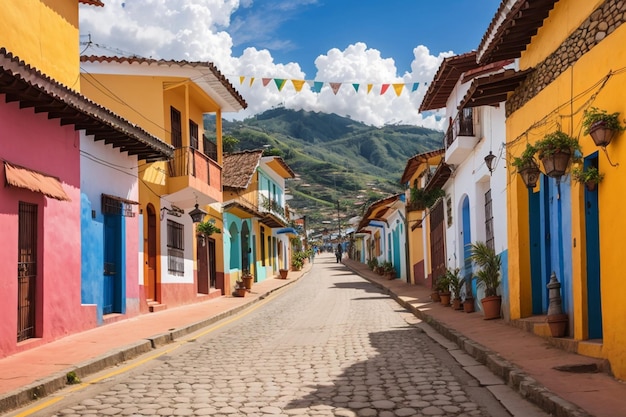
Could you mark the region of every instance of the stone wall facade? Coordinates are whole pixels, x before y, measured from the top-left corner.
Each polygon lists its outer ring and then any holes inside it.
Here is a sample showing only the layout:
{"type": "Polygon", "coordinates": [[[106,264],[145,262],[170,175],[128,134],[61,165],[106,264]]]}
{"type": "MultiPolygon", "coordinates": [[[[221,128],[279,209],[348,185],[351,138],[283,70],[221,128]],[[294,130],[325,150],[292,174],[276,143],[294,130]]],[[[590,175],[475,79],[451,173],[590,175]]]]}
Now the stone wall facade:
{"type": "Polygon", "coordinates": [[[561,74],[574,64],[585,54],[626,21],[626,0],[607,0],[586,19],[559,47],[542,62],[536,66],[534,70],[506,101],[506,117],[520,108],[556,79],[561,74]]]}

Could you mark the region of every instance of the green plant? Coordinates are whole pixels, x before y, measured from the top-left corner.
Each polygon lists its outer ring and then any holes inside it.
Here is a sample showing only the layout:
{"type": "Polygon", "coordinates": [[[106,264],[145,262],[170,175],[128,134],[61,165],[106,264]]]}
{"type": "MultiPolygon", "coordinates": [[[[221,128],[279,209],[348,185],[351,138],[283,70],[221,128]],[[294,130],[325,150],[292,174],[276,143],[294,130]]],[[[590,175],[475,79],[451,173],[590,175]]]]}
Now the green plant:
{"type": "Polygon", "coordinates": [[[381,265],[381,266],[383,269],[384,273],[388,273],[395,272],[395,269],[391,261],[384,261],[381,265]]]}
{"type": "Polygon", "coordinates": [[[500,277],[501,259],[499,255],[496,255],[495,251],[483,242],[475,242],[477,243],[472,243],[470,248],[472,261],[480,268],[476,273],[475,278],[478,286],[484,288],[486,297],[497,295],[497,289],[500,284],[500,277]]]}
{"type": "Polygon", "coordinates": [[[446,275],[448,282],[449,287],[455,298],[460,299],[461,297],[461,291],[465,281],[460,275],[460,269],[456,268],[452,269],[448,268],[446,272],[446,275]]]}
{"type": "Polygon", "coordinates": [[[571,174],[573,179],[580,183],[589,183],[587,182],[597,183],[601,182],[604,177],[604,174],[600,173],[597,167],[590,166],[585,169],[576,168],[572,169],[571,174]]]}
{"type": "Polygon", "coordinates": [[[450,283],[449,278],[447,272],[446,274],[439,276],[439,277],[436,282],[436,290],[442,293],[449,293],[450,291],[450,283]]]}
{"type": "Polygon", "coordinates": [[[626,128],[621,123],[619,119],[619,112],[609,113],[605,110],[592,107],[584,111],[583,115],[582,126],[583,126],[585,135],[589,134],[592,127],[599,122],[603,122],[605,128],[617,131],[624,131],[626,128]]]}
{"type": "Polygon", "coordinates": [[[445,191],[439,188],[428,190],[422,188],[412,187],[410,193],[410,204],[414,206],[419,209],[428,208],[432,206],[439,198],[445,196],[445,191]]]}
{"type": "Polygon", "coordinates": [[[291,264],[294,269],[300,269],[303,267],[304,263],[304,259],[307,258],[306,252],[302,251],[296,251],[292,253],[291,264]]]}
{"type": "Polygon", "coordinates": [[[534,157],[537,151],[535,147],[529,144],[527,144],[526,148],[519,157],[514,157],[511,163],[512,166],[516,167],[517,171],[529,167],[532,163],[537,164],[534,157]]]}
{"type": "Polygon", "coordinates": [[[376,270],[374,269],[378,267],[378,259],[376,258],[372,258],[367,261],[367,264],[370,270],[376,270]]]}
{"type": "Polygon", "coordinates": [[[214,233],[221,233],[221,230],[216,226],[215,225],[215,221],[213,220],[209,220],[207,221],[198,223],[196,226],[196,231],[201,234],[205,236],[210,236],[214,233]]]}
{"type": "Polygon", "coordinates": [[[66,380],[68,385],[79,384],[81,381],[75,371],[71,371],[66,374],[66,380]]]}
{"type": "Polygon", "coordinates": [[[561,131],[554,131],[544,136],[544,138],[536,142],[534,146],[540,159],[547,157],[559,152],[563,152],[573,154],[577,151],[580,151],[580,145],[577,139],[572,137],[561,131]]]}

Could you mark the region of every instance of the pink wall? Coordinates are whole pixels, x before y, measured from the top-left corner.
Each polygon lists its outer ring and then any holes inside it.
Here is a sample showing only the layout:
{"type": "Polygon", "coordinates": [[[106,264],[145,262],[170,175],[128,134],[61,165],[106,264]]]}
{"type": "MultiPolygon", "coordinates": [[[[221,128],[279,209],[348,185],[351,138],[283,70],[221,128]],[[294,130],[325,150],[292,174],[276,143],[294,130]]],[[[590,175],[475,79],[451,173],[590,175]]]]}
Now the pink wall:
{"type": "MultiPolygon", "coordinates": [[[[59,178],[71,201],[58,201],[34,192],[13,187],[0,187],[0,291],[3,301],[0,306],[0,357],[52,340],[65,335],[95,326],[96,320],[92,307],[81,307],[80,222],[80,203],[79,136],[72,126],[60,126],[59,120],[47,120],[47,113],[35,114],[32,108],[20,110],[17,103],[4,103],[3,99],[0,103],[0,158],[59,178]],[[18,209],[19,201],[31,202],[38,205],[39,234],[38,239],[38,280],[39,302],[37,306],[36,334],[39,339],[16,344],[17,318],[17,267],[18,209]]],[[[4,182],[4,170],[0,169],[0,181],[4,182]]]]}

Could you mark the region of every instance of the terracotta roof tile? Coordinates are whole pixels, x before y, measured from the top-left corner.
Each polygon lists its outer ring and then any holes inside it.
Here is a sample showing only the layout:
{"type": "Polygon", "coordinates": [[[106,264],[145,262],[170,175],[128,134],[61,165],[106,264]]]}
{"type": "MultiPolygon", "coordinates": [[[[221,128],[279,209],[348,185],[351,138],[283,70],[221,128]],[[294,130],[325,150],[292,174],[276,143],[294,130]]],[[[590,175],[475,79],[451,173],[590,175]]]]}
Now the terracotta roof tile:
{"type": "Polygon", "coordinates": [[[448,99],[462,74],[467,71],[478,67],[476,60],[476,52],[472,51],[467,53],[450,57],[444,59],[440,66],[423,99],[419,109],[420,112],[428,110],[437,110],[445,107],[448,99]]]}
{"type": "Polygon", "coordinates": [[[258,167],[264,150],[248,150],[224,155],[223,164],[223,188],[240,189],[244,190],[249,186],[258,167]]]}

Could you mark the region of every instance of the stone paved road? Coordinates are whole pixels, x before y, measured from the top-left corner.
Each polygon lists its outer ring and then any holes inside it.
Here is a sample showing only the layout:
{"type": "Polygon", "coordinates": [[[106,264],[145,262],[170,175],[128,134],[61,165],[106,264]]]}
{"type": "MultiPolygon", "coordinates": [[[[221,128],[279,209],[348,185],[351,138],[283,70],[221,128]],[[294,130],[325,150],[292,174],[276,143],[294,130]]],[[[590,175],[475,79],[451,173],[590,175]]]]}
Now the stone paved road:
{"type": "MultiPolygon", "coordinates": [[[[428,336],[422,324],[375,287],[349,271],[329,254],[318,257],[310,273],[277,297],[244,317],[204,335],[138,367],[71,393],[65,392],[61,401],[32,415],[73,417],[118,416],[303,416],[310,417],[333,416],[371,416],[390,417],[413,416],[505,416],[511,415],[485,386],[473,377],[462,369],[467,358],[459,357],[455,360],[443,347],[428,336]]],[[[525,409],[519,416],[544,415],[534,409],[525,409]]]]}

